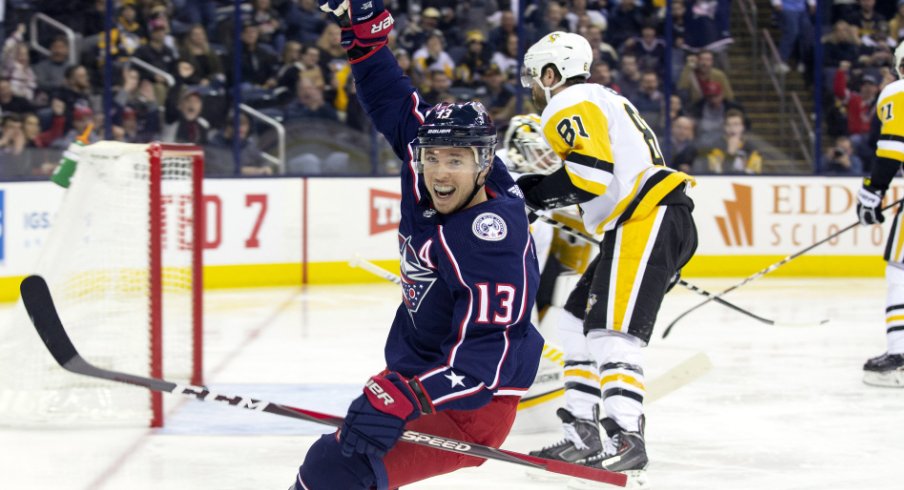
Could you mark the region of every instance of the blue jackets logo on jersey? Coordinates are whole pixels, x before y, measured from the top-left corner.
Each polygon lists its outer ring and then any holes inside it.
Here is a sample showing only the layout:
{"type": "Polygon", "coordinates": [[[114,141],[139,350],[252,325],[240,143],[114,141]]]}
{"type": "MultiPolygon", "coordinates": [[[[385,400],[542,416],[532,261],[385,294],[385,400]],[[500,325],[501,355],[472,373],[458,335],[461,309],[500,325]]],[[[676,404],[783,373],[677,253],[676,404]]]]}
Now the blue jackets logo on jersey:
{"type": "Polygon", "coordinates": [[[436,280],[435,272],[431,269],[422,265],[410,242],[412,238],[406,237],[402,247],[401,269],[403,293],[403,300],[410,313],[416,313],[422,301],[426,296],[436,280]]]}
{"type": "Polygon", "coordinates": [[[472,227],[473,232],[478,238],[489,241],[502,241],[507,235],[507,229],[505,221],[498,215],[494,213],[482,213],[475,218],[472,227]]]}

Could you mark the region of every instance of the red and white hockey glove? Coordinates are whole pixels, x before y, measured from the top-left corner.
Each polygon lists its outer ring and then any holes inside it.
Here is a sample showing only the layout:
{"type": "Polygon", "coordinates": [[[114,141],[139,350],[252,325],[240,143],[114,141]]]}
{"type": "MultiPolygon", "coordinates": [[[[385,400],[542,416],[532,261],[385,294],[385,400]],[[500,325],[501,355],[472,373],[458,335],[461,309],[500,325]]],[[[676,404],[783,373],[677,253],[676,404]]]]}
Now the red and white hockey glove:
{"type": "Polygon", "coordinates": [[[417,378],[407,379],[395,372],[370,377],[363,390],[364,394],[355,399],[350,406],[340,433],[341,453],[348,458],[355,453],[373,455],[382,457],[393,447],[400,437],[407,422],[415,419],[423,413],[430,413],[434,411],[431,403],[424,393],[423,388],[417,378]]]}
{"type": "Polygon", "coordinates": [[[347,51],[357,47],[367,48],[372,47],[380,47],[386,44],[394,23],[394,19],[384,6],[383,0],[319,0],[321,10],[332,13],[339,21],[342,31],[341,45],[347,51]],[[344,22],[347,13],[348,22],[344,22]]]}

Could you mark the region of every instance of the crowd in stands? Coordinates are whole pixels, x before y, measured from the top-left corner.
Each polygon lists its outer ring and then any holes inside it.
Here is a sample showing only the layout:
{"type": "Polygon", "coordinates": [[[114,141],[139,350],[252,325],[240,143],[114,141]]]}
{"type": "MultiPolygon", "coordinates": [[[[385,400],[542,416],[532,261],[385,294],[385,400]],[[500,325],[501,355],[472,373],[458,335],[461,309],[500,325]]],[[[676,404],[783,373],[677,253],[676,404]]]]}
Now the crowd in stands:
{"type": "MultiPolygon", "coordinates": [[[[244,2],[239,29],[233,23],[232,0],[116,0],[111,35],[113,110],[107,122],[102,112],[105,0],[43,1],[12,0],[3,23],[6,35],[0,62],[0,163],[0,178],[51,173],[61,152],[92,124],[90,141],[102,138],[109,123],[114,140],[129,142],[169,141],[205,145],[208,175],[234,174],[233,151],[238,138],[242,175],[269,175],[282,170],[265,157],[261,148],[273,148],[273,132],[258,119],[242,114],[238,131],[233,127],[232,88],[238,74],[242,102],[285,125],[289,141],[288,171],[294,173],[350,172],[356,159],[369,168],[372,153],[361,148],[371,135],[370,123],[356,99],[339,27],[319,10],[317,0],[255,0],[244,2]],[[36,11],[62,21],[80,35],[76,46],[51,28],[32,34],[26,27],[36,11]],[[50,50],[46,56],[28,47],[31,35],[50,50]],[[241,49],[234,51],[233,33],[238,32],[241,49]]],[[[561,30],[579,33],[589,41],[594,53],[591,80],[628,97],[658,136],[671,166],[694,173],[761,173],[762,151],[728,73],[726,52],[733,40],[729,32],[730,0],[672,0],[672,44],[665,43],[665,0],[545,0],[526,2],[526,11],[517,13],[509,0],[385,0],[396,21],[389,47],[427,102],[482,100],[502,133],[513,115],[534,111],[526,91],[519,87],[519,53],[547,32],[561,30]],[[673,88],[670,98],[663,95],[666,83],[673,88]]],[[[904,30],[904,0],[893,18],[886,19],[871,0],[835,0],[832,29],[824,38],[826,73],[832,101],[827,101],[829,134],[851,153],[836,165],[858,173],[869,169],[865,155],[875,96],[891,78],[890,54],[904,30]]],[[[789,28],[781,35],[782,72],[813,55],[805,33],[814,13],[809,0],[772,0],[778,23],[789,28]]]]}

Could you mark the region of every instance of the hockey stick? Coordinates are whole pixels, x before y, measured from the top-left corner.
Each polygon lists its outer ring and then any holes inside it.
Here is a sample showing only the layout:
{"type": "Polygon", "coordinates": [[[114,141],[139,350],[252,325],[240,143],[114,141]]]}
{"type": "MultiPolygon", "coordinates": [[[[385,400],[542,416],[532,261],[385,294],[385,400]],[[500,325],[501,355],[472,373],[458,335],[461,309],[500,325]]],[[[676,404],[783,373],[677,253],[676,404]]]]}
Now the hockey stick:
{"type": "MultiPolygon", "coordinates": [[[[729,308],[763,323],[770,325],[777,325],[776,321],[762,317],[721,298],[714,298],[714,294],[688,282],[683,279],[679,279],[678,284],[692,291],[717,302],[729,308]]],[[[537,219],[555,227],[572,236],[585,242],[599,246],[600,242],[594,238],[584,233],[554,219],[537,213],[537,219]]]]}
{"type": "MultiPolygon", "coordinates": [[[[52,356],[64,369],[77,374],[143,387],[154,391],[185,395],[203,401],[219,402],[232,406],[337,427],[342,427],[343,419],[335,416],[243,396],[232,396],[215,393],[202,386],[181,385],[161,379],[151,378],[98,368],[82,358],[71,341],[56,311],[48,286],[42,277],[33,275],[24,279],[20,286],[23,303],[40,337],[52,356]]],[[[551,472],[624,487],[627,480],[626,475],[586,466],[530,456],[512,451],[406,430],[400,438],[404,442],[469,456],[517,464],[551,472]]]]}
{"type": "MultiPolygon", "coordinates": [[[[675,366],[647,384],[647,394],[644,400],[651,402],[663,397],[707,373],[713,367],[709,358],[705,353],[701,352],[675,366]]],[[[396,284],[400,284],[400,277],[385,269],[357,255],[349,262],[349,266],[361,268],[396,284]]],[[[536,405],[538,400],[548,401],[564,395],[565,389],[559,388],[536,396],[523,398],[519,404],[519,410],[536,405]]],[[[545,342],[540,356],[564,368],[564,351],[545,342]]]]}
{"type": "MultiPolygon", "coordinates": [[[[853,223],[823,239],[816,242],[795,253],[790,255],[758,272],[746,278],[742,281],[720,292],[713,297],[706,300],[696,305],[683,313],[673,320],[664,331],[662,337],[665,338],[670,332],[676,323],[693,311],[705,305],[710,301],[718,299],[722,296],[738,288],[773,271],[790,261],[800,256],[854,228],[861,224],[859,220],[853,223]]],[[[791,326],[815,326],[822,325],[828,322],[828,318],[817,323],[803,324],[781,324],[791,326]]],[[[902,203],[904,199],[900,199],[880,209],[884,211],[902,203]]]]}

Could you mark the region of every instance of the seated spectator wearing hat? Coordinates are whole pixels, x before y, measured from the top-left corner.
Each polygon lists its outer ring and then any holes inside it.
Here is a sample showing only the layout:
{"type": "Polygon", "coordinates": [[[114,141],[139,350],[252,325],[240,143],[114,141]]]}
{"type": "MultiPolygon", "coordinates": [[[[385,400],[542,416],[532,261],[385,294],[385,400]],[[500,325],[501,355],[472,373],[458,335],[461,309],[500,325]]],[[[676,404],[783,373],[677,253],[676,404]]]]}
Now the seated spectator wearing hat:
{"type": "MultiPolygon", "coordinates": [[[[858,90],[850,90],[844,89],[840,91],[844,96],[843,102],[846,108],[848,134],[856,148],[868,138],[872,120],[875,116],[875,110],[874,106],[879,90],[877,78],[870,74],[862,75],[858,90]]],[[[835,89],[836,96],[840,95],[837,85],[835,89]]]]}
{"type": "Polygon", "coordinates": [[[399,46],[405,48],[408,52],[412,53],[425,45],[428,35],[437,30],[439,26],[440,14],[439,10],[433,7],[427,7],[420,15],[420,20],[417,22],[409,22],[398,36],[397,41],[399,46]]]}
{"type": "MultiPolygon", "coordinates": [[[[481,101],[498,127],[502,127],[507,124],[508,120],[515,115],[516,102],[515,93],[515,88],[511,86],[508,82],[507,74],[494,64],[488,68],[484,78],[484,84],[486,88],[486,92],[481,101]]],[[[531,112],[530,107],[525,107],[523,112],[531,112]]]]}
{"type": "Polygon", "coordinates": [[[702,147],[712,147],[722,135],[726,115],[729,110],[737,110],[743,115],[743,109],[739,104],[726,100],[723,93],[722,86],[713,81],[707,81],[701,84],[704,98],[690,108],[690,115],[698,121],[698,145],[702,147]]]}
{"type": "Polygon", "coordinates": [[[475,30],[467,32],[466,41],[466,51],[462,59],[456,64],[454,77],[456,85],[475,88],[480,82],[484,72],[490,64],[490,60],[493,53],[487,49],[486,41],[482,32],[475,30]]]}
{"type": "Polygon", "coordinates": [[[762,157],[755,144],[746,135],[743,112],[735,110],[730,110],[726,113],[722,136],[715,146],[707,152],[701,169],[698,165],[697,173],[731,174],[762,174],[762,157]]]}

